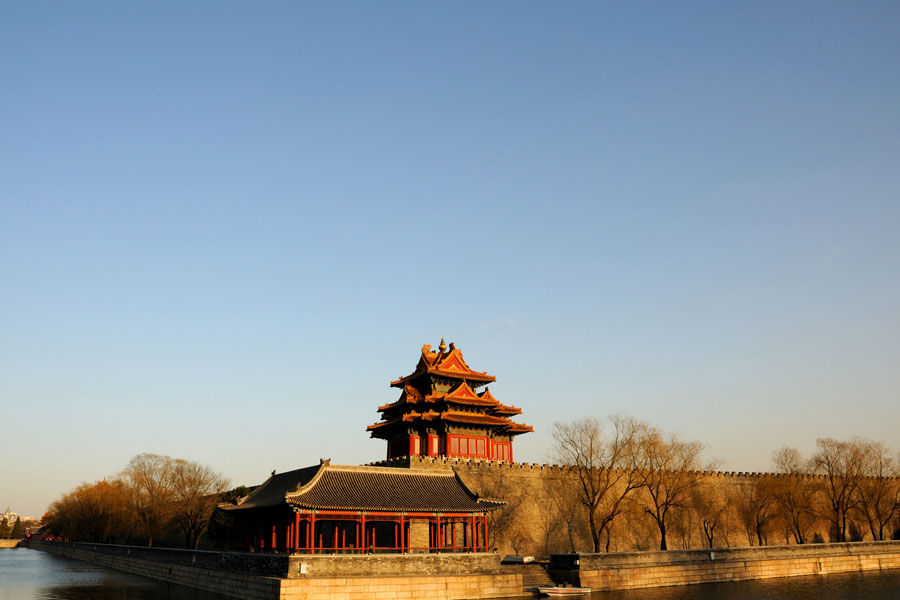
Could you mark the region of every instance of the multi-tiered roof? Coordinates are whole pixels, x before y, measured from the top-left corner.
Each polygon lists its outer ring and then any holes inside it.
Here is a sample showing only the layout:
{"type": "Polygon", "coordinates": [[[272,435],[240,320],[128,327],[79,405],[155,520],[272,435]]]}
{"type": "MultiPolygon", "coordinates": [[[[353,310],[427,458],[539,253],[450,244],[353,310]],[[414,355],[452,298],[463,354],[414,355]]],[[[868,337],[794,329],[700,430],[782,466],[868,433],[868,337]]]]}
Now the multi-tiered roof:
{"type": "MultiPolygon", "coordinates": [[[[413,373],[391,382],[391,386],[402,390],[398,401],[378,407],[383,420],[366,428],[373,437],[390,441],[407,435],[442,436],[442,442],[446,447],[447,435],[483,437],[499,443],[512,441],[510,437],[533,431],[532,427],[512,421],[510,417],[522,413],[520,408],[503,404],[494,398],[488,387],[479,393],[477,389],[497,380],[493,375],[471,369],[466,363],[460,350],[452,343],[447,347],[443,339],[436,352],[428,344],[423,346],[421,356],[413,373]]],[[[422,454],[435,454],[430,444],[422,454]]]]}

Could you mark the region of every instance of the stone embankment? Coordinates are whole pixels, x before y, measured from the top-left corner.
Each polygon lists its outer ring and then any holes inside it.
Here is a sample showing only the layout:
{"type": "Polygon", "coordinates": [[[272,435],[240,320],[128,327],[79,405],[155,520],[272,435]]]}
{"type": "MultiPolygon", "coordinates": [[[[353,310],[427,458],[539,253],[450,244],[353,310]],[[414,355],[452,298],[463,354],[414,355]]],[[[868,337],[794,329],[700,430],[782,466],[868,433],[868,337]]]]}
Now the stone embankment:
{"type": "Polygon", "coordinates": [[[31,542],[32,548],[168,582],[244,600],[321,600],[339,598],[347,600],[390,599],[464,599],[513,597],[522,595],[522,575],[501,568],[497,554],[385,555],[278,555],[212,552],[56,542],[31,542]]]}
{"type": "Polygon", "coordinates": [[[615,590],[686,585],[704,583],[749,580],[849,572],[857,572],[900,568],[900,542],[890,541],[771,547],[762,547],[680,551],[552,555],[551,560],[556,575],[570,578],[572,582],[597,590],[615,590]]]}
{"type": "MultiPolygon", "coordinates": [[[[211,552],[55,542],[31,542],[33,548],[161,580],[244,600],[286,600],[342,598],[348,600],[379,599],[461,599],[519,597],[523,594],[523,569],[501,566],[497,554],[379,555],[284,555],[211,552]]],[[[672,586],[872,570],[900,569],[900,542],[863,542],[855,543],[654,552],[552,555],[551,568],[553,577],[600,591],[672,586]]]]}
{"type": "Polygon", "coordinates": [[[15,548],[24,540],[20,539],[0,539],[0,548],[15,548]]]}

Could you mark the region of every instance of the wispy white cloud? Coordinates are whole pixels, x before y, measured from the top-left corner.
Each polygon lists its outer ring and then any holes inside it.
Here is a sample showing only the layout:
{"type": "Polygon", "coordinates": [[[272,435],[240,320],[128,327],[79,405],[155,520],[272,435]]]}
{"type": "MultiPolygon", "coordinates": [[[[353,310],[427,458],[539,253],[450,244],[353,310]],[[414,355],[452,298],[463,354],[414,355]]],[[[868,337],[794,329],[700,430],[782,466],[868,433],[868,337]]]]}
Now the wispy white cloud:
{"type": "Polygon", "coordinates": [[[507,318],[499,318],[486,322],[480,323],[477,328],[485,328],[497,326],[514,326],[518,323],[515,320],[507,318]]]}

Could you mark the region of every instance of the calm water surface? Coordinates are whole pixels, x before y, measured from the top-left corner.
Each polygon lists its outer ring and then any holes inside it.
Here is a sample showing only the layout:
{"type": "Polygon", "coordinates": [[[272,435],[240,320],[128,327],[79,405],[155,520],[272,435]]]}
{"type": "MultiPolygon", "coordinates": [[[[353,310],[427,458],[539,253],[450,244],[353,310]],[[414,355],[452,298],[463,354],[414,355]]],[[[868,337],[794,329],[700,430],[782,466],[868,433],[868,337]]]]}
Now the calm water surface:
{"type": "Polygon", "coordinates": [[[900,570],[878,572],[833,574],[825,576],[810,576],[743,582],[719,583],[623,592],[594,593],[590,600],[781,600],[900,600],[900,570]]]}
{"type": "MultiPolygon", "coordinates": [[[[900,570],[878,572],[835,574],[831,575],[775,579],[757,581],[702,584],[698,585],[613,592],[595,592],[588,596],[580,596],[585,600],[900,600],[900,570]]],[[[522,595],[522,599],[532,597],[522,595]]]]}
{"type": "MultiPolygon", "coordinates": [[[[84,562],[67,559],[34,550],[20,549],[0,549],[0,600],[222,600],[221,596],[111,570],[84,562]]],[[[671,588],[595,593],[590,596],[590,600],[900,600],[900,570],[880,572],[841,574],[748,582],[709,584],[671,588]]]]}
{"type": "Polygon", "coordinates": [[[0,549],[0,600],[221,600],[222,596],[212,594],[112,570],[85,562],[68,559],[26,548],[0,549]]]}

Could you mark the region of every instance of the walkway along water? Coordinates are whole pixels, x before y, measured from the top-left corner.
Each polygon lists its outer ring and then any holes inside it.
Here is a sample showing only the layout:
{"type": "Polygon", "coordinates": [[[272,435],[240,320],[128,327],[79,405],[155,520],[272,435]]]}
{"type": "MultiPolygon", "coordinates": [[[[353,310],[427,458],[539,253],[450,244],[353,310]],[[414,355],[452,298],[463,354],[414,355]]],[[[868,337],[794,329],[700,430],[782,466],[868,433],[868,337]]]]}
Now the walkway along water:
{"type": "MultiPolygon", "coordinates": [[[[522,597],[524,576],[513,567],[502,567],[496,554],[354,555],[290,555],[227,553],[52,542],[34,542],[31,547],[149,577],[247,600],[327,599],[339,593],[350,600],[377,598],[408,599],[425,597],[440,599],[522,597]]],[[[867,542],[857,543],[683,551],[603,554],[554,555],[555,576],[598,590],[616,590],[845,572],[900,569],[900,542],[867,542]]]]}
{"type": "Polygon", "coordinates": [[[523,590],[521,574],[504,570],[496,554],[481,553],[400,555],[396,554],[344,555],[300,555],[212,552],[61,542],[31,542],[33,548],[169,582],[245,600],[329,599],[339,595],[350,600],[389,598],[477,599],[521,596],[523,590]]]}

